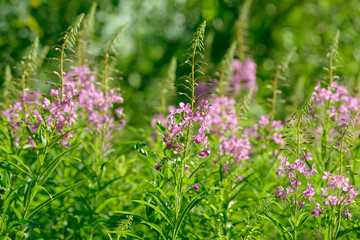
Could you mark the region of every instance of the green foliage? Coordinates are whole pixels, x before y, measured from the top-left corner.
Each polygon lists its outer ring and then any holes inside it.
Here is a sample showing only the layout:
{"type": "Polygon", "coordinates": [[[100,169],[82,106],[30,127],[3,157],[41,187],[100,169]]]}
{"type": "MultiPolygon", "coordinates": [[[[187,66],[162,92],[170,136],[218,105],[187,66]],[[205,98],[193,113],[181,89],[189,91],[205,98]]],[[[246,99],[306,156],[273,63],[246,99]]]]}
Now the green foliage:
{"type": "Polygon", "coordinates": [[[3,85],[3,92],[1,96],[2,102],[1,101],[2,108],[8,106],[10,102],[11,90],[12,75],[10,66],[6,66],[5,75],[5,77],[3,85]]]}
{"type": "Polygon", "coordinates": [[[298,108],[296,112],[292,115],[287,126],[288,130],[286,134],[287,146],[289,146],[285,149],[294,154],[295,158],[300,159],[300,155],[304,144],[308,144],[309,136],[306,130],[306,126],[309,126],[310,122],[309,108],[311,107],[312,100],[312,96],[308,96],[298,108]]]}
{"type": "Polygon", "coordinates": [[[189,51],[187,54],[187,59],[184,64],[188,65],[191,69],[189,75],[183,77],[185,83],[179,85],[182,86],[186,89],[190,91],[190,96],[185,93],[178,93],[181,95],[185,95],[190,101],[192,110],[194,108],[194,104],[196,100],[195,95],[195,90],[198,85],[197,81],[199,80],[198,73],[201,77],[204,74],[201,69],[201,65],[204,63],[200,60],[204,58],[204,56],[201,52],[205,50],[203,41],[205,36],[206,21],[204,21],[198,28],[193,37],[189,51]]]}
{"type": "MultiPolygon", "coordinates": [[[[324,186],[321,173],[327,170],[348,177],[358,191],[359,147],[357,113],[352,116],[349,124],[337,126],[337,137],[333,139],[329,132],[335,128],[328,111],[333,104],[326,104],[321,115],[309,115],[312,96],[307,97],[291,117],[287,129],[271,132],[272,121],[285,119],[304,95],[313,91],[314,80],[320,72],[322,48],[336,29],[341,27],[342,37],[337,33],[328,53],[328,66],[324,84],[331,87],[332,82],[341,80],[336,74],[341,73],[347,83],[358,85],[359,51],[355,43],[360,39],[356,34],[359,2],[352,1],[345,5],[342,1],[315,2],[290,1],[279,4],[273,0],[262,3],[246,0],[241,2],[212,0],[195,3],[191,1],[143,2],[138,0],[130,1],[91,3],[87,0],[71,1],[17,1],[13,3],[0,3],[0,34],[0,47],[1,65],[6,66],[1,100],[5,110],[20,90],[24,92],[36,86],[48,97],[44,83],[53,80],[41,74],[43,69],[54,69],[48,62],[41,66],[48,50],[46,46],[40,51],[38,35],[42,43],[53,45],[57,36],[53,31],[59,31],[80,12],[90,12],[85,18],[82,13],[64,34],[56,50],[60,52],[60,57],[49,56],[60,63],[60,71],[53,71],[60,79],[61,97],[65,88],[64,75],[73,67],[87,65],[96,72],[95,80],[105,95],[114,89],[111,82],[121,68],[125,80],[117,83],[124,92],[127,125],[120,131],[108,134],[112,121],[107,122],[100,130],[90,125],[86,118],[88,110],[76,111],[77,118],[75,126],[70,129],[76,139],[68,148],[61,148],[58,143],[64,133],[55,133],[45,120],[48,116],[39,103],[39,116],[22,114],[16,123],[4,115],[0,119],[0,239],[7,239],[140,239],[315,239],[332,238],[359,239],[359,209],[349,207],[354,216],[348,221],[341,214],[344,209],[336,209],[321,219],[312,216],[313,203],[308,202],[305,210],[295,210],[295,214],[288,216],[290,206],[271,197],[280,178],[276,178],[275,173],[280,157],[288,154],[272,141],[277,133],[288,142],[283,148],[293,159],[299,159],[302,151],[310,151],[319,170],[311,185],[324,186]],[[226,172],[224,164],[235,160],[226,153],[219,154],[224,141],[214,134],[210,136],[212,156],[201,161],[189,130],[184,132],[185,151],[178,155],[171,154],[162,138],[169,130],[164,122],[167,107],[172,103],[181,101],[183,97],[169,100],[174,82],[185,90],[179,94],[188,98],[194,110],[195,91],[204,75],[214,76],[218,70],[218,96],[235,97],[238,129],[225,133],[223,137],[245,138],[248,133],[251,144],[251,157],[241,163],[241,179],[238,172],[226,172]],[[233,72],[232,62],[235,56],[242,61],[250,54],[255,59],[258,69],[257,79],[258,90],[251,88],[237,96],[226,95],[233,72]],[[177,60],[186,47],[195,25],[204,22],[196,29],[185,64],[188,68],[177,68],[177,60]],[[12,71],[13,58],[18,59],[33,38],[34,42],[17,71],[12,71]],[[276,72],[271,87],[270,107],[263,103],[270,93],[264,86],[271,72],[276,72]],[[149,126],[152,114],[159,109],[164,116],[154,129],[149,126]],[[39,117],[44,121],[34,130],[23,121],[25,116],[31,119],[39,117]],[[270,124],[262,129],[259,122],[259,116],[270,114],[270,124]],[[337,65],[339,58],[338,45],[345,63],[343,70],[337,65]],[[126,34],[122,36],[126,25],[119,27],[121,21],[131,18],[126,34]],[[283,52],[290,52],[279,65],[273,66],[283,52]],[[318,126],[325,127],[322,135],[314,140],[318,126]],[[104,48],[101,60],[88,53],[98,53],[104,48]],[[190,186],[197,181],[201,185],[197,191],[190,186]],[[116,32],[106,44],[102,44],[111,32],[116,32]],[[165,165],[159,170],[153,169],[156,162],[165,165]],[[286,77],[291,58],[291,79],[286,77]],[[207,47],[206,61],[209,67],[204,67],[205,43],[207,47]],[[35,141],[38,147],[35,152],[29,140],[35,141]],[[206,22],[209,41],[204,42],[206,22]],[[186,75],[181,82],[175,80],[177,75],[186,75]],[[13,82],[19,82],[17,90],[11,86],[13,82]],[[32,82],[37,75],[42,81],[32,82]],[[18,135],[13,134],[17,122],[18,135]]],[[[111,117],[119,104],[115,104],[109,110],[111,117]]],[[[234,168],[239,169],[240,162],[235,162],[234,168]]]]}
{"type": "Polygon", "coordinates": [[[271,87],[272,93],[272,98],[270,102],[271,110],[272,108],[271,115],[271,119],[274,119],[276,111],[277,111],[276,106],[277,100],[278,102],[278,98],[277,96],[283,92],[278,88],[282,85],[284,85],[284,83],[287,79],[288,71],[288,66],[292,57],[296,50],[295,48],[290,51],[290,52],[276,68],[276,72],[275,73],[274,78],[272,81],[271,87]]]}
{"type": "Polygon", "coordinates": [[[248,17],[250,8],[253,0],[246,0],[242,7],[238,18],[236,23],[237,43],[237,54],[241,62],[244,62],[246,56],[247,46],[245,42],[245,36],[247,35],[248,21],[248,17]]]}
{"type": "Polygon", "coordinates": [[[171,60],[171,61],[168,68],[167,75],[164,81],[161,92],[161,113],[164,114],[166,113],[166,101],[167,95],[170,89],[173,89],[173,87],[176,77],[177,62],[177,58],[175,57],[174,56],[171,60]]]}
{"type": "Polygon", "coordinates": [[[43,61],[47,54],[49,49],[46,45],[43,49],[40,54],[39,51],[39,38],[36,38],[34,42],[28,51],[27,55],[26,55],[21,63],[22,67],[21,71],[20,86],[22,96],[25,96],[27,89],[28,91],[30,81],[32,77],[36,75],[38,70],[42,64],[43,61]]]}
{"type": "Polygon", "coordinates": [[[224,95],[224,90],[228,88],[230,79],[233,72],[233,69],[232,62],[234,58],[235,54],[236,47],[236,43],[237,42],[233,41],[230,47],[227,51],[221,63],[220,73],[219,78],[218,86],[217,90],[219,95],[222,96],[224,95]]]}
{"type": "Polygon", "coordinates": [[[106,48],[105,56],[104,61],[104,68],[102,76],[103,80],[102,85],[103,83],[103,90],[105,94],[108,93],[109,87],[109,80],[114,79],[112,78],[111,77],[111,73],[113,70],[113,65],[115,62],[116,58],[114,58],[114,54],[116,57],[117,53],[117,48],[121,37],[127,25],[128,24],[126,24],[119,28],[119,29],[113,36],[110,40],[106,48]]]}
{"type": "Polygon", "coordinates": [[[60,90],[61,101],[63,100],[64,90],[64,76],[65,72],[64,67],[64,62],[67,61],[72,62],[72,61],[68,56],[66,52],[75,53],[75,50],[73,49],[76,45],[76,43],[78,35],[82,20],[83,20],[84,14],[80,14],[72,25],[68,27],[68,28],[63,35],[62,40],[62,44],[57,48],[55,49],[60,51],[60,59],[58,59],[59,63],[59,69],[60,73],[58,73],[54,71],[55,74],[59,76],[60,80],[60,90]]]}
{"type": "Polygon", "coordinates": [[[88,58],[87,57],[87,53],[89,50],[89,45],[93,39],[94,35],[94,31],[95,17],[97,4],[98,3],[94,2],[91,7],[89,14],[85,17],[84,22],[80,30],[79,35],[78,45],[77,54],[78,66],[81,66],[85,64],[88,58]]]}

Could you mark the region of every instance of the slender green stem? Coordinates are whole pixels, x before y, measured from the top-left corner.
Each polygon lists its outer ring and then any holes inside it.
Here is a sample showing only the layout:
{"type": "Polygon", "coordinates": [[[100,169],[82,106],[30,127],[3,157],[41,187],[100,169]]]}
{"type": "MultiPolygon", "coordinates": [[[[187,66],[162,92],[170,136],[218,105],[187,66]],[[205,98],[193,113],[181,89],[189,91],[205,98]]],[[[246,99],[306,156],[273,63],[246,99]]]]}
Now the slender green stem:
{"type": "Polygon", "coordinates": [[[68,39],[69,38],[65,38],[64,42],[61,48],[60,61],[60,92],[60,98],[61,102],[63,101],[64,87],[64,61],[65,49],[66,43],[68,39]]]}
{"type": "Polygon", "coordinates": [[[271,117],[271,121],[274,120],[276,108],[277,95],[278,85],[278,79],[280,75],[281,68],[279,67],[277,67],[276,72],[274,78],[273,85],[273,89],[272,106],[271,117]]]}
{"type": "MultiPolygon", "coordinates": [[[[326,157],[327,153],[328,141],[328,136],[329,130],[327,127],[323,127],[322,144],[322,149],[321,147],[322,152],[321,154],[323,162],[326,157]]],[[[329,62],[329,81],[330,91],[332,94],[333,90],[333,77],[334,79],[333,72],[333,60],[334,56],[333,55],[333,51],[330,51],[329,62]]],[[[329,99],[327,103],[326,116],[326,120],[324,124],[326,124],[330,122],[330,115],[331,103],[331,99],[329,99]]]]}
{"type": "Polygon", "coordinates": [[[105,64],[103,80],[104,80],[103,84],[103,88],[104,94],[107,94],[108,90],[108,81],[109,75],[108,77],[109,73],[109,54],[108,51],[105,55],[105,64]]]}

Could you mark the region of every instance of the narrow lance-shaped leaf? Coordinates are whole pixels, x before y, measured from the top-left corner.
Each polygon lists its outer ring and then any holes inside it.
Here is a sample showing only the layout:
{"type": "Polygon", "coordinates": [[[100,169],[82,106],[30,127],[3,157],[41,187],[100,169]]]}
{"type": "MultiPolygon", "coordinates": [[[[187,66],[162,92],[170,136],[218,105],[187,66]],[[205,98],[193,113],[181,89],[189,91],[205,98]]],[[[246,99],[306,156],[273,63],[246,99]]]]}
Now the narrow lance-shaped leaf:
{"type": "Polygon", "coordinates": [[[172,239],[175,240],[181,226],[185,218],[190,211],[197,205],[207,196],[206,193],[207,192],[202,192],[202,193],[195,197],[185,208],[180,215],[178,219],[176,219],[176,224],[173,233],[172,239]]]}
{"type": "Polygon", "coordinates": [[[40,204],[34,208],[34,209],[29,215],[25,216],[24,220],[25,219],[30,219],[38,213],[46,206],[50,204],[52,201],[61,196],[67,192],[79,186],[88,180],[89,179],[84,179],[70,186],[59,192],[55,194],[50,198],[40,204]]]}

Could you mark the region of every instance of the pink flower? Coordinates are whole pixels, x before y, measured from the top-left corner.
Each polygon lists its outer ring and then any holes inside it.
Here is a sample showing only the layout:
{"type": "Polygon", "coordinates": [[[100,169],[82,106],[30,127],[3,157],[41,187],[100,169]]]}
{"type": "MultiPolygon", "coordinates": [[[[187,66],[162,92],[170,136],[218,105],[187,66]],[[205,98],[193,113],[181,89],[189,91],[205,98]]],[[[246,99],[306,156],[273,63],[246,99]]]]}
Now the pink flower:
{"type": "Polygon", "coordinates": [[[207,149],[199,153],[199,156],[203,158],[204,158],[210,155],[210,149],[207,149]]]}
{"type": "Polygon", "coordinates": [[[67,140],[63,140],[65,139],[61,140],[59,141],[61,142],[59,142],[62,147],[68,147],[70,145],[67,140]]]}
{"type": "Polygon", "coordinates": [[[321,178],[324,180],[330,180],[331,174],[329,171],[328,172],[324,172],[324,176],[321,178]]]}
{"type": "Polygon", "coordinates": [[[173,144],[169,142],[168,142],[166,146],[167,151],[168,150],[171,150],[173,146],[173,144]]]}
{"type": "Polygon", "coordinates": [[[251,86],[255,86],[255,91],[256,89],[256,78],[257,66],[253,59],[247,58],[242,64],[238,59],[234,59],[233,61],[234,73],[233,77],[231,81],[231,84],[234,90],[234,94],[236,95],[238,94],[240,90],[245,89],[245,90],[250,88],[251,86]]]}
{"type": "Polygon", "coordinates": [[[185,170],[186,172],[189,168],[189,167],[186,163],[185,165],[185,170]]]}
{"type": "Polygon", "coordinates": [[[270,115],[265,115],[267,116],[261,116],[258,122],[261,128],[265,128],[269,123],[270,117],[270,115]]]}
{"type": "Polygon", "coordinates": [[[155,169],[158,170],[159,170],[164,166],[158,163],[155,164],[155,169]]]}
{"type": "Polygon", "coordinates": [[[195,183],[192,188],[193,188],[193,190],[197,191],[199,188],[199,183],[195,183]]]}
{"type": "Polygon", "coordinates": [[[304,150],[302,153],[303,157],[302,155],[301,160],[306,161],[307,160],[308,161],[312,161],[311,153],[309,152],[305,153],[304,150]]]}
{"type": "Polygon", "coordinates": [[[348,208],[346,208],[344,212],[343,211],[342,216],[346,217],[348,220],[351,218],[351,213],[350,213],[348,208]]]}
{"type": "Polygon", "coordinates": [[[317,217],[322,214],[323,214],[324,209],[322,207],[321,208],[319,203],[315,203],[315,208],[311,213],[316,217],[317,217]]]}

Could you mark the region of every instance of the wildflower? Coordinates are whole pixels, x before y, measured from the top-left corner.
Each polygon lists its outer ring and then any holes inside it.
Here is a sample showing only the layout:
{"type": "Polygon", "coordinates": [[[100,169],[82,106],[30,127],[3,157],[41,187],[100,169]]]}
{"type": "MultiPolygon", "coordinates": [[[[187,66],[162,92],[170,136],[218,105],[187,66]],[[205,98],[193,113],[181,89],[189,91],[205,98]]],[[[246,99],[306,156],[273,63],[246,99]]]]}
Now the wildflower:
{"type": "Polygon", "coordinates": [[[171,150],[173,146],[173,144],[169,142],[168,142],[166,146],[167,151],[168,150],[171,150]]]}
{"type": "Polygon", "coordinates": [[[307,160],[308,161],[312,161],[311,153],[310,152],[306,153],[303,151],[302,153],[303,157],[302,155],[301,160],[306,161],[307,160]]]}
{"type": "Polygon", "coordinates": [[[164,166],[158,163],[155,164],[155,169],[158,170],[159,170],[164,166]]]}
{"type": "MultiPolygon", "coordinates": [[[[121,97],[121,93],[117,92],[113,89],[106,93],[96,88],[96,83],[94,75],[86,65],[81,67],[76,67],[73,71],[66,74],[64,79],[66,83],[65,89],[68,95],[78,96],[78,100],[74,106],[74,110],[86,112],[83,116],[86,116],[88,124],[93,126],[99,131],[105,128],[108,129],[107,135],[109,136],[114,129],[119,130],[126,122],[121,118],[124,116],[122,107],[117,107],[113,113],[120,119],[116,122],[111,111],[115,104],[119,104],[123,103],[123,98],[121,97]]],[[[54,91],[49,94],[57,95],[54,91]]]]}
{"type": "MultiPolygon", "coordinates": [[[[332,104],[331,108],[330,108],[328,113],[332,121],[337,122],[338,127],[344,126],[348,123],[351,118],[351,115],[356,112],[360,109],[360,105],[358,97],[353,97],[348,94],[347,87],[342,85],[339,85],[337,81],[333,81],[331,86],[327,86],[327,88],[322,88],[319,82],[314,89],[313,96],[313,105],[315,108],[319,106],[324,106],[327,101],[332,104]]],[[[313,108],[308,112],[312,114],[314,119],[317,119],[313,108]]]]}
{"type": "Polygon", "coordinates": [[[208,157],[206,156],[210,156],[210,149],[207,149],[199,153],[199,156],[203,158],[208,157]]]}
{"type": "Polygon", "coordinates": [[[256,78],[257,66],[253,59],[247,58],[242,64],[238,59],[234,59],[233,61],[234,73],[233,77],[231,81],[231,84],[234,89],[234,94],[236,95],[238,94],[240,90],[244,89],[245,90],[249,89],[253,85],[256,91],[256,78]]]}
{"type": "Polygon", "coordinates": [[[68,147],[69,146],[69,142],[68,141],[63,139],[64,140],[60,140],[60,142],[59,142],[62,147],[68,147]]]}
{"type": "Polygon", "coordinates": [[[348,220],[351,218],[351,213],[350,213],[348,208],[345,208],[345,210],[342,214],[342,216],[346,217],[348,220]]]}
{"type": "Polygon", "coordinates": [[[237,163],[241,161],[249,159],[251,146],[249,141],[247,137],[243,138],[238,138],[234,136],[230,136],[229,140],[223,139],[219,149],[221,157],[223,155],[231,156],[234,158],[234,162],[237,163]]]}
{"type": "Polygon", "coordinates": [[[321,216],[319,215],[323,214],[324,210],[324,208],[320,207],[320,204],[319,203],[315,203],[315,209],[310,213],[312,214],[316,217],[321,216]]]}
{"type": "Polygon", "coordinates": [[[270,115],[265,115],[267,116],[261,116],[258,122],[261,128],[265,128],[269,123],[270,117],[270,115]]]}
{"type": "Polygon", "coordinates": [[[238,122],[236,112],[236,101],[232,98],[224,97],[220,97],[214,99],[210,108],[209,109],[209,115],[211,116],[210,123],[210,128],[211,132],[220,137],[226,132],[234,132],[238,127],[238,122]]]}
{"type": "Polygon", "coordinates": [[[322,180],[328,180],[326,179],[330,180],[331,176],[331,174],[328,170],[328,172],[324,172],[324,177],[323,175],[322,180]]]}
{"type": "Polygon", "coordinates": [[[199,183],[195,183],[192,188],[193,188],[193,190],[197,191],[199,188],[199,183]]]}
{"type": "MultiPolygon", "coordinates": [[[[208,114],[208,102],[204,100],[199,107],[193,111],[191,110],[191,106],[188,102],[187,104],[181,102],[178,108],[174,109],[170,113],[167,119],[167,127],[169,134],[164,132],[163,141],[167,143],[166,149],[170,150],[172,149],[174,154],[177,154],[183,151],[185,144],[181,142],[184,135],[184,128],[193,128],[195,123],[200,126],[197,131],[192,132],[193,136],[192,137],[194,144],[203,144],[205,148],[207,148],[208,144],[208,137],[205,135],[208,131],[210,117],[208,114]]],[[[199,155],[203,157],[209,156],[210,152],[210,149],[203,150],[199,155]]]]}
{"type": "Polygon", "coordinates": [[[305,202],[301,202],[297,205],[301,208],[303,208],[305,206],[305,202]]]}

